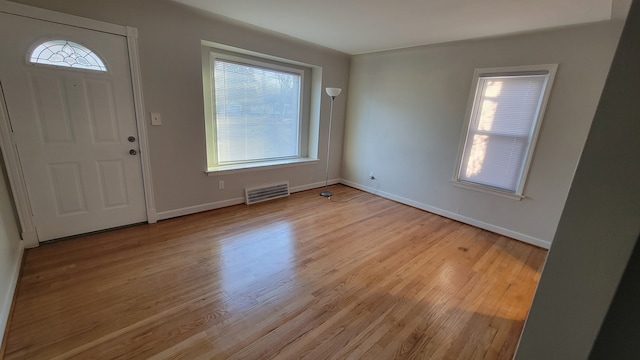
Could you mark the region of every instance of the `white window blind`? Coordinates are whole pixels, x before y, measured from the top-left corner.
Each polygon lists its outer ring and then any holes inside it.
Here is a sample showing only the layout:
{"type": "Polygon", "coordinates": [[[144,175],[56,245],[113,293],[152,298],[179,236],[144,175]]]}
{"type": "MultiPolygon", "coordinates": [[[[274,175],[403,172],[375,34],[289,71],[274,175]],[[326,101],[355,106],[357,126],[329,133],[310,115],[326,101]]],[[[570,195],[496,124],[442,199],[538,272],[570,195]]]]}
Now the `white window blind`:
{"type": "Polygon", "coordinates": [[[300,153],[300,122],[301,74],[220,59],[216,59],[214,63],[215,103],[215,128],[217,164],[271,160],[298,157],[300,153]]]}
{"type": "Polygon", "coordinates": [[[523,182],[523,172],[528,163],[533,140],[545,93],[549,71],[533,73],[507,74],[489,74],[479,75],[463,153],[458,174],[458,181],[473,183],[515,194],[521,193],[523,182]]]}

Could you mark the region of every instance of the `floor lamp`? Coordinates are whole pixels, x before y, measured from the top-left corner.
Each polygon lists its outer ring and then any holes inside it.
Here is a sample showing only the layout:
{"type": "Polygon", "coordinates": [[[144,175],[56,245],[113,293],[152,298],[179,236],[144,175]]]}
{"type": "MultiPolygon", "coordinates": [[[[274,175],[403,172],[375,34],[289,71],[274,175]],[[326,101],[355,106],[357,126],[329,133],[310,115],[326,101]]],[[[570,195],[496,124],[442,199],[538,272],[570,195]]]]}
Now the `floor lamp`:
{"type": "Polygon", "coordinates": [[[332,123],[333,107],[335,98],[341,93],[342,89],[340,88],[334,88],[328,87],[325,92],[330,96],[331,100],[331,106],[329,124],[328,140],[327,155],[327,160],[325,182],[325,189],[319,193],[324,197],[331,197],[332,193],[328,189],[328,180],[329,162],[331,139],[331,131],[332,123]]]}

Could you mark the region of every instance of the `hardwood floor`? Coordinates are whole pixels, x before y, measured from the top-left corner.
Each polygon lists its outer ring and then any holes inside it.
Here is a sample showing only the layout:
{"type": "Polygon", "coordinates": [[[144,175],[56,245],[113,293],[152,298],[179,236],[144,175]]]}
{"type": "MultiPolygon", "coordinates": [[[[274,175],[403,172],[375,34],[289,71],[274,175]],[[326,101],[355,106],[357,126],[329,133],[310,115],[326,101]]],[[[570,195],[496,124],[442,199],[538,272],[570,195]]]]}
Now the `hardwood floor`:
{"type": "Polygon", "coordinates": [[[545,250],[343,186],[333,186],[333,202],[319,196],[317,190],[297,193],[287,198],[249,206],[243,205],[51,243],[27,251],[6,346],[5,359],[273,359],[511,359],[546,255],[545,250]]]}

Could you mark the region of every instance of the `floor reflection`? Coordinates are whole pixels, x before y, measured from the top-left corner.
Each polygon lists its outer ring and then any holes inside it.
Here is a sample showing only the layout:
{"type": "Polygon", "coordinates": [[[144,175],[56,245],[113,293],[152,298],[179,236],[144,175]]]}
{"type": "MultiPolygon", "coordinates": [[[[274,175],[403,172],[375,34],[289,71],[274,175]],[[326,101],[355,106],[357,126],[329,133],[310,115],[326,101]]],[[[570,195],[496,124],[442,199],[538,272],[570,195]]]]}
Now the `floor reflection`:
{"type": "Polygon", "coordinates": [[[228,301],[227,308],[229,310],[243,306],[239,303],[248,300],[242,296],[246,289],[252,288],[251,294],[256,295],[256,288],[264,286],[263,294],[269,291],[269,284],[295,281],[294,275],[295,249],[295,239],[290,223],[282,221],[270,224],[260,228],[242,233],[221,242],[220,252],[221,256],[220,269],[223,290],[228,301]]]}

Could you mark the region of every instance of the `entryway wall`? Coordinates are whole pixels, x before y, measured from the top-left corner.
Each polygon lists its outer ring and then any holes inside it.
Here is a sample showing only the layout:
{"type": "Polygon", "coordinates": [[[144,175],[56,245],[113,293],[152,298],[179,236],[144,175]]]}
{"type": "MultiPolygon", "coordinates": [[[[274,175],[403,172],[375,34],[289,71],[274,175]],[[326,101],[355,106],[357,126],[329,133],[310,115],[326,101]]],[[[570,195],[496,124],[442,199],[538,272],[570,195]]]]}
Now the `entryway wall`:
{"type": "MultiPolygon", "coordinates": [[[[4,335],[14,293],[17,283],[21,261],[24,249],[24,243],[20,238],[20,233],[18,225],[18,220],[12,205],[13,202],[4,164],[0,163],[0,343],[4,335]]],[[[0,106],[0,116],[2,116],[2,106],[0,106]]]]}
{"type": "Polygon", "coordinates": [[[310,164],[273,169],[254,170],[211,176],[206,175],[206,150],[201,49],[202,40],[315,66],[322,68],[322,85],[343,88],[343,94],[335,102],[332,129],[329,181],[340,179],[342,142],[348,87],[350,55],[245,25],[241,25],[168,0],[117,0],[90,2],[71,0],[17,0],[16,2],[116,24],[132,26],[138,29],[142,82],[148,129],[154,193],[158,215],[160,219],[213,208],[231,204],[244,198],[244,189],[287,181],[293,190],[323,186],[325,178],[330,99],[325,94],[320,102],[319,160],[310,164]],[[160,113],[162,121],[161,126],[150,126],[149,112],[160,113]],[[225,189],[218,189],[219,180],[225,181],[225,189]]]}
{"type": "MultiPolygon", "coordinates": [[[[137,45],[137,29],[116,25],[2,1],[0,5],[0,10],[6,18],[5,24],[10,20],[24,23],[44,21],[43,23],[52,25],[50,37],[54,37],[59,33],[67,33],[64,29],[73,29],[100,37],[116,36],[124,49],[120,49],[123,59],[119,59],[119,72],[130,78],[124,86],[125,92],[131,91],[127,101],[129,110],[126,115],[131,120],[133,129],[125,134],[118,134],[118,142],[127,143],[122,138],[137,131],[135,151],[139,151],[140,155],[138,172],[142,170],[142,179],[137,175],[138,182],[143,183],[143,191],[138,184],[138,193],[144,192],[143,208],[137,211],[136,221],[145,220],[153,223],[157,220],[153,195],[146,127],[144,123],[144,106],[142,102],[137,45]]],[[[9,56],[4,57],[2,61],[9,61],[2,66],[5,71],[13,64],[19,67],[15,71],[5,72],[2,79],[5,83],[3,99],[11,102],[13,112],[5,111],[0,126],[1,130],[0,143],[4,150],[4,160],[14,197],[21,228],[21,236],[25,243],[25,247],[34,247],[38,245],[38,241],[121,225],[127,222],[109,224],[81,229],[75,233],[54,232],[47,236],[38,237],[36,224],[41,225],[41,230],[45,227],[42,222],[43,214],[38,210],[36,200],[40,201],[43,195],[37,192],[39,185],[31,189],[27,187],[34,186],[33,179],[40,177],[39,170],[43,177],[55,175],[49,173],[52,168],[70,164],[59,164],[44,166],[31,173],[31,177],[25,176],[32,163],[23,163],[34,157],[28,153],[38,151],[32,146],[25,146],[22,137],[36,131],[22,125],[29,121],[35,121],[36,114],[24,113],[30,106],[23,106],[21,110],[19,99],[29,97],[28,93],[21,96],[18,92],[32,93],[37,91],[18,86],[25,81],[13,79],[15,74],[26,65],[20,65],[20,56],[26,56],[26,50],[20,47],[17,51],[24,54],[18,54],[17,60],[10,60],[9,56]],[[11,116],[15,117],[12,124],[11,116]],[[22,159],[19,157],[22,150],[22,159]],[[22,127],[22,133],[18,130],[22,127]]],[[[28,35],[23,31],[18,31],[16,35],[3,39],[9,44],[17,43],[33,35],[28,35]]],[[[73,117],[73,108],[69,99],[60,102],[66,104],[59,111],[69,112],[68,117],[73,117]]],[[[76,128],[69,135],[72,140],[76,136],[84,141],[85,134],[75,134],[76,128]]],[[[39,118],[44,118],[44,114],[50,109],[41,109],[39,118]]],[[[48,155],[50,149],[46,149],[38,155],[48,155]]],[[[118,112],[124,106],[115,102],[118,112]]],[[[58,228],[63,230],[70,224],[62,224],[58,228]]],[[[58,218],[63,219],[66,215],[58,213],[58,218]]],[[[106,83],[102,82],[109,88],[111,79],[106,83]]],[[[115,116],[120,118],[124,116],[119,112],[115,116]]],[[[7,110],[8,103],[2,103],[7,110]]],[[[83,179],[78,178],[78,183],[82,183],[83,179]]],[[[62,177],[59,181],[70,179],[62,177]]],[[[77,220],[83,223],[88,223],[84,220],[77,220]]],[[[57,72],[51,69],[52,75],[57,72]]],[[[106,48],[112,48],[112,43],[106,48]]],[[[56,128],[61,124],[54,124],[56,128]]],[[[47,134],[43,133],[44,140],[47,134]]],[[[85,87],[81,84],[78,88],[85,87]]],[[[116,88],[116,92],[122,92],[116,88]]],[[[62,142],[70,142],[63,139],[62,142]]]]}

